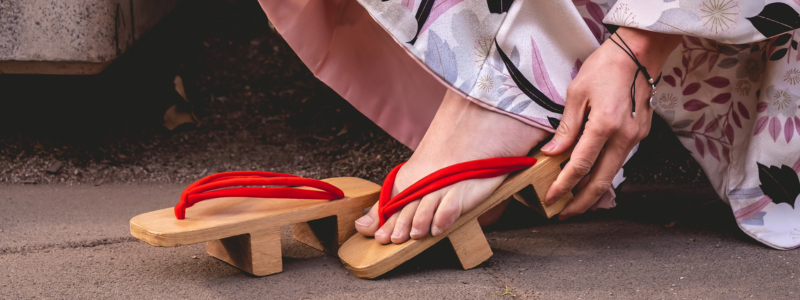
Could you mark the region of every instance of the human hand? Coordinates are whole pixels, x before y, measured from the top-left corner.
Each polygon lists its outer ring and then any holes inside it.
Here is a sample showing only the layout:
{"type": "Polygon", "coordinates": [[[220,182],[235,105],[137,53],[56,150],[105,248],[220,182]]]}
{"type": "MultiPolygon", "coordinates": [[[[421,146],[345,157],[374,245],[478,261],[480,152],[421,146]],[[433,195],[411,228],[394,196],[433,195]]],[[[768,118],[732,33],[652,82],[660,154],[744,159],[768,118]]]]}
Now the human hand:
{"type": "MultiPolygon", "coordinates": [[[[612,186],[612,180],[621,167],[632,148],[649,133],[653,111],[648,102],[651,95],[651,86],[641,73],[636,80],[636,115],[632,115],[630,90],[637,67],[634,61],[618,46],[608,39],[600,48],[587,58],[576,77],[568,87],[565,109],[561,122],[552,140],[541,149],[547,155],[557,155],[569,149],[581,135],[574,149],[570,160],[546,194],[545,201],[549,204],[554,203],[573,188],[589,173],[589,181],[559,215],[560,221],[582,213],[592,207],[612,186]],[[582,123],[588,114],[588,119],[581,134],[582,123]]],[[[667,58],[681,41],[681,36],[663,34],[622,27],[616,32],[627,44],[654,80],[658,77],[667,58]]],[[[621,44],[617,36],[612,36],[621,44]]]]}

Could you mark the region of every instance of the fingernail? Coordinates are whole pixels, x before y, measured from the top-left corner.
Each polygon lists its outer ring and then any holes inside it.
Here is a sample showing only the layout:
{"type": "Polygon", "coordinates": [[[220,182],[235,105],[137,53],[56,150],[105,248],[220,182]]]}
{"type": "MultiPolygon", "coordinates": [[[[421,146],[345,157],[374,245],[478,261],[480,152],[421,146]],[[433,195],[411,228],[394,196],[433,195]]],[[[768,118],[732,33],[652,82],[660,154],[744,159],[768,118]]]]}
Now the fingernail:
{"type": "Polygon", "coordinates": [[[433,227],[432,228],[431,232],[433,236],[437,236],[442,233],[442,230],[435,226],[433,227]]]}
{"type": "Polygon", "coordinates": [[[540,149],[543,151],[552,151],[557,145],[555,141],[551,141],[549,142],[540,149]]]}
{"type": "Polygon", "coordinates": [[[399,239],[402,235],[400,231],[396,230],[395,230],[392,235],[391,238],[394,239],[399,239]]]}
{"type": "Polygon", "coordinates": [[[410,236],[412,236],[413,237],[418,235],[419,234],[419,230],[415,228],[412,228],[410,232],[410,236]]]}
{"type": "Polygon", "coordinates": [[[367,227],[371,225],[374,221],[370,216],[366,215],[356,220],[355,223],[360,226],[367,227]]]}
{"type": "Polygon", "coordinates": [[[383,229],[378,229],[380,230],[376,231],[374,236],[377,237],[381,237],[385,235],[385,233],[383,229]]]}

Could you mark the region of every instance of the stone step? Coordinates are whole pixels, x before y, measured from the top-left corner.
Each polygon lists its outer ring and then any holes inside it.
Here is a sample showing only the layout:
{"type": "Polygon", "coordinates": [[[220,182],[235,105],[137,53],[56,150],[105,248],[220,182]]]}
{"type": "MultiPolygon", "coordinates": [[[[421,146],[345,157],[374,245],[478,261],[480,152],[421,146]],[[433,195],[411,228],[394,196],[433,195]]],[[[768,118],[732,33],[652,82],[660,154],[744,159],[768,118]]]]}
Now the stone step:
{"type": "Polygon", "coordinates": [[[0,74],[67,74],[86,75],[99,73],[132,46],[137,40],[177,6],[180,0],[63,0],[59,1],[41,0],[12,0],[0,2],[0,43],[0,74]]]}

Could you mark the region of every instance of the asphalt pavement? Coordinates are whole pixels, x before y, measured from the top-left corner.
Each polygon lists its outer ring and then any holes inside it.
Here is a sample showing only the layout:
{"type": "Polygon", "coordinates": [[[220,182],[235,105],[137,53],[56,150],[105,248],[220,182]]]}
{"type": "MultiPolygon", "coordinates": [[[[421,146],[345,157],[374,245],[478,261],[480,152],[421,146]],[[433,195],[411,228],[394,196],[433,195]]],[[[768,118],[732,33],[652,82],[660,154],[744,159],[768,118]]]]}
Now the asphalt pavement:
{"type": "Polygon", "coordinates": [[[282,244],[284,272],[266,277],[253,277],[206,254],[202,244],[170,248],[153,247],[130,236],[128,222],[134,215],[174,205],[183,185],[105,185],[101,186],[29,185],[0,185],[0,299],[393,299],[746,299],[800,299],[800,251],[779,251],[765,247],[741,233],[724,203],[707,198],[663,193],[628,192],[621,195],[617,209],[591,213],[567,222],[547,220],[518,204],[512,204],[499,223],[485,230],[495,256],[472,270],[461,270],[449,244],[441,243],[389,273],[374,280],[359,279],[348,273],[338,259],[292,240],[290,228],[283,228],[282,244]]]}

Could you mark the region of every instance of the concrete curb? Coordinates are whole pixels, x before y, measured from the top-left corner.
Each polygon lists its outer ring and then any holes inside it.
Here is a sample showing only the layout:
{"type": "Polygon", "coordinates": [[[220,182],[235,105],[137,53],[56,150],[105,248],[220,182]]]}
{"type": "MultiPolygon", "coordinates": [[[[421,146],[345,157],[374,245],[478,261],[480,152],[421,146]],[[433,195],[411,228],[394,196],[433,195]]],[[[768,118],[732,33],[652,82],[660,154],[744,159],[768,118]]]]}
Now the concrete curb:
{"type": "Polygon", "coordinates": [[[45,0],[16,1],[0,2],[0,49],[0,74],[97,74],[115,59],[131,47],[133,43],[176,7],[180,0],[96,0],[92,1],[76,0],[51,1],[45,0]]]}

